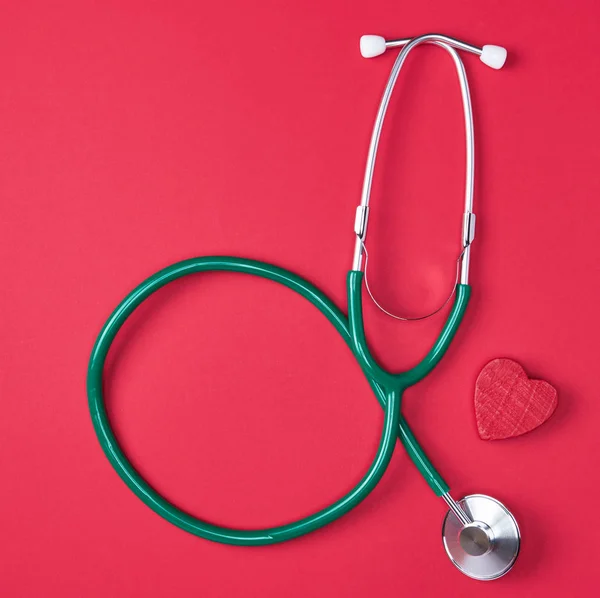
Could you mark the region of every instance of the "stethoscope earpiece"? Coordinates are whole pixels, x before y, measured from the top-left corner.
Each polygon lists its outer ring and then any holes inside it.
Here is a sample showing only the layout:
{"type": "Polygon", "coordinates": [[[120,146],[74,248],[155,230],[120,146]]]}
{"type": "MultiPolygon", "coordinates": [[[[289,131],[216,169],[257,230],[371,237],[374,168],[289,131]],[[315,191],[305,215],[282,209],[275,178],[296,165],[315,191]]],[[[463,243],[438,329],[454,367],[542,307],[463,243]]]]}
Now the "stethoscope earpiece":
{"type": "Polygon", "coordinates": [[[361,55],[365,58],[371,58],[383,54],[387,49],[385,37],[377,35],[363,35],[360,39],[360,49],[361,55]]]}
{"type": "Polygon", "coordinates": [[[507,51],[504,47],[493,45],[484,45],[482,48],[482,52],[479,59],[485,64],[490,67],[497,70],[501,69],[504,65],[507,57],[507,51]]]}

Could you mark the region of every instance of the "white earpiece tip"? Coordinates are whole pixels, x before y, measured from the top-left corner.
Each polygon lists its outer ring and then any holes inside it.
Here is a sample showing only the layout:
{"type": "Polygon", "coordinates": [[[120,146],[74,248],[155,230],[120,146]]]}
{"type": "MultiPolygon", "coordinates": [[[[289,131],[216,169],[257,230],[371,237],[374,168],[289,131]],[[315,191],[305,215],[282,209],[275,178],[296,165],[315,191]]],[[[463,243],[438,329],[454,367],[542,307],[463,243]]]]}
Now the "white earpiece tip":
{"type": "Polygon", "coordinates": [[[501,69],[506,61],[507,55],[507,50],[501,46],[489,45],[483,45],[482,52],[480,58],[483,63],[494,69],[501,69]]]}
{"type": "Polygon", "coordinates": [[[384,53],[386,49],[386,44],[385,40],[382,36],[374,35],[363,35],[360,39],[360,49],[361,55],[365,58],[371,58],[384,53]]]}

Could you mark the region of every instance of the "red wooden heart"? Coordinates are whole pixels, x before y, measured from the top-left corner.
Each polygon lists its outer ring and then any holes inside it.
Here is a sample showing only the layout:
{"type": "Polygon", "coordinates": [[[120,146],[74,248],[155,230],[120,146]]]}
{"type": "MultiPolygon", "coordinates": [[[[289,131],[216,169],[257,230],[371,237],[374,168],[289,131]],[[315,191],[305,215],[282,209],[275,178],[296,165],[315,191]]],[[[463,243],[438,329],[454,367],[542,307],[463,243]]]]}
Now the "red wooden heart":
{"type": "Polygon", "coordinates": [[[505,439],[523,434],[536,428],[548,419],[556,409],[558,401],[556,389],[546,381],[529,379],[521,365],[509,359],[495,359],[487,364],[482,370],[477,379],[475,393],[475,410],[477,425],[480,437],[485,440],[505,439]]]}

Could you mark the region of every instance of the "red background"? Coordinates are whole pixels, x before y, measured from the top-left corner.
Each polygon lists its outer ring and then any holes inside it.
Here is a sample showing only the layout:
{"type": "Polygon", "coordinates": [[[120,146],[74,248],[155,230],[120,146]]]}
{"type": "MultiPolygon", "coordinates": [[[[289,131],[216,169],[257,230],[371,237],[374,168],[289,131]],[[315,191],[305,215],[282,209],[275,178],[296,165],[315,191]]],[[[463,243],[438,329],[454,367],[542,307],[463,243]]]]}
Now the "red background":
{"type": "MultiPolygon", "coordinates": [[[[498,43],[510,50],[506,69],[496,73],[466,55],[475,112],[477,237],[472,264],[473,299],[455,343],[434,374],[406,394],[402,410],[457,497],[476,491],[495,495],[513,510],[523,530],[522,554],[511,574],[485,586],[487,596],[589,595],[600,552],[596,538],[600,404],[597,377],[599,225],[599,15],[598,2],[451,1],[283,2],[229,2],[3,2],[0,29],[1,252],[0,589],[1,596],[252,596],[477,595],[482,587],[453,569],[439,541],[443,510],[400,446],[380,486],[359,508],[327,528],[283,545],[254,549],[217,545],[189,535],[156,516],[125,487],[100,451],[87,410],[85,384],[87,362],[96,334],[113,308],[135,284],[169,263],[195,255],[230,254],[266,260],[306,276],[345,308],[345,275],[351,264],[354,217],[373,120],[395,53],[368,62],[358,56],[358,38],[363,33],[404,36],[439,30],[477,44],[498,43]],[[487,444],[477,437],[472,405],[475,378],[486,361],[503,355],[520,361],[531,376],[547,379],[559,389],[559,408],[547,425],[520,439],[487,444]]],[[[321,315],[297,296],[271,283],[233,275],[204,275],[181,281],[155,295],[122,331],[110,363],[107,390],[111,418],[128,456],[155,487],[185,510],[219,524],[250,527],[275,525],[305,515],[336,499],[359,479],[375,452],[383,414],[348,351],[321,315]]],[[[369,242],[373,285],[384,304],[409,314],[437,305],[452,283],[462,209],[464,145],[458,88],[450,59],[435,47],[415,50],[402,74],[386,125],[376,177],[369,242]]],[[[437,336],[443,316],[424,323],[397,324],[367,305],[366,326],[373,349],[387,367],[401,369],[414,365],[437,336]]]]}

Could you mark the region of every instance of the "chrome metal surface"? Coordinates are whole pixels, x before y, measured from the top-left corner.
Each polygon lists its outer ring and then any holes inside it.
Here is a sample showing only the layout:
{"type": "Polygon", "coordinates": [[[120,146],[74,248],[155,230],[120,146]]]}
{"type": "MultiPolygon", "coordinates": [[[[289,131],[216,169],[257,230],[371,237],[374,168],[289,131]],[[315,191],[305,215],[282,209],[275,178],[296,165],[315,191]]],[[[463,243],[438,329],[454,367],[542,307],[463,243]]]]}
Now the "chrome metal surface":
{"type": "Polygon", "coordinates": [[[492,550],[494,541],[494,536],[491,528],[484,523],[478,522],[474,522],[464,527],[459,534],[459,543],[464,551],[471,556],[482,556],[488,553],[492,550]]]}
{"type": "MultiPolygon", "coordinates": [[[[400,71],[409,52],[418,45],[424,43],[430,43],[441,47],[449,53],[454,62],[458,77],[460,86],[465,124],[466,156],[465,213],[472,213],[473,205],[474,170],[474,144],[472,108],[467,77],[462,61],[454,48],[456,48],[477,54],[481,54],[481,49],[451,37],[437,34],[428,34],[411,39],[401,39],[385,42],[388,47],[404,46],[395,61],[382,97],[374,125],[367,157],[360,206],[365,207],[369,206],[376,157],[382,128],[390,99],[400,71]]],[[[352,267],[354,271],[362,269],[367,231],[367,218],[365,218],[361,236],[356,242],[352,267]]],[[[460,281],[464,284],[468,284],[468,278],[470,247],[463,245],[460,257],[460,281]]],[[[388,315],[394,315],[375,302],[378,307],[388,315]]],[[[412,319],[394,316],[398,319],[407,320],[412,319]]],[[[429,314],[415,319],[422,319],[433,314],[429,314]]]]}
{"type": "Polygon", "coordinates": [[[445,549],[450,559],[457,568],[467,576],[483,581],[496,579],[507,573],[512,567],[518,555],[520,546],[520,533],[516,520],[504,505],[495,499],[485,495],[475,494],[458,501],[458,505],[473,520],[472,524],[464,525],[452,509],[447,513],[443,523],[442,534],[445,549]]]}
{"type": "Polygon", "coordinates": [[[368,206],[359,205],[356,210],[354,230],[355,234],[361,239],[362,239],[366,230],[369,209],[368,206]]]}
{"type": "Polygon", "coordinates": [[[471,212],[465,212],[463,219],[463,248],[462,258],[460,266],[461,270],[460,279],[462,284],[468,284],[469,276],[470,254],[470,246],[475,237],[475,233],[476,215],[471,212]]]}
{"type": "MultiPolygon", "coordinates": [[[[429,34],[431,35],[435,35],[437,39],[446,43],[452,47],[458,49],[473,53],[477,55],[482,55],[482,48],[472,45],[452,37],[440,34],[429,34]]],[[[405,39],[390,40],[386,40],[386,47],[389,48],[399,47],[407,45],[413,38],[403,38],[405,39]]]]}
{"type": "Polygon", "coordinates": [[[475,235],[476,215],[471,212],[465,212],[463,219],[463,247],[467,247],[474,241],[475,235]]]}
{"type": "Polygon", "coordinates": [[[452,497],[449,493],[445,493],[441,495],[443,499],[452,511],[464,526],[470,525],[473,521],[470,517],[459,505],[452,497]]]}

